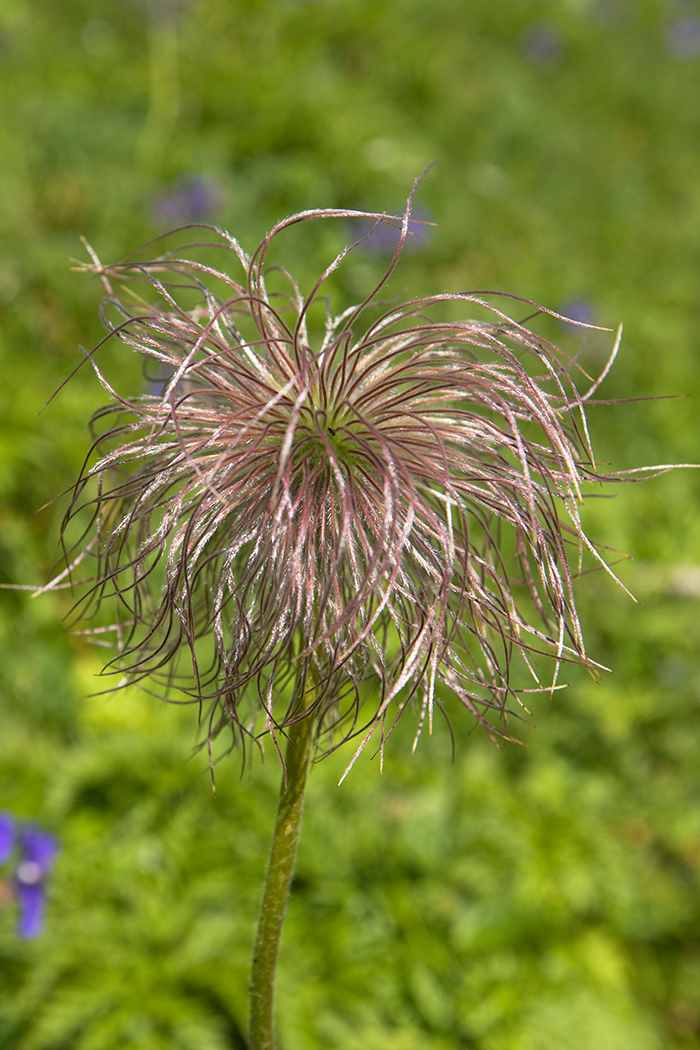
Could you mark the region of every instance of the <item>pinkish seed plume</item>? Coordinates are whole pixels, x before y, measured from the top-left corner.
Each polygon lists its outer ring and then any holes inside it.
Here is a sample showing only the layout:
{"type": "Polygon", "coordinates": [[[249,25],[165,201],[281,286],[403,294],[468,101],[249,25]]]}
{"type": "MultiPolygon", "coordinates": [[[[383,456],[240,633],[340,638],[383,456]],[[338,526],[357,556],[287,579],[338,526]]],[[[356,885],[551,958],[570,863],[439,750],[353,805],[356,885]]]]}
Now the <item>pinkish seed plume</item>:
{"type": "Polygon", "coordinates": [[[374,301],[400,257],[410,223],[410,203],[401,217],[334,209],[303,212],[277,224],[251,257],[225,232],[204,226],[213,242],[186,246],[150,262],[92,263],[108,291],[103,316],[110,335],[142,355],[150,367],[150,393],[127,397],[116,392],[88,355],[112,401],[92,420],[97,435],[63,523],[68,565],[90,565],[78,611],[95,616],[94,641],[114,640],[116,654],[106,666],[126,683],[149,683],[161,694],[207,705],[208,738],[228,726],[236,743],[280,732],[299,717],[315,717],[323,748],[357,735],[360,751],[376,733],[381,745],[407,706],[417,707],[419,728],[453,697],[494,734],[504,734],[507,715],[522,692],[553,688],[564,660],[593,666],[586,657],[572,584],[584,554],[601,560],[582,529],[578,510],[585,490],[610,478],[597,473],[588,437],[584,396],[576,391],[574,362],[475,293],[433,295],[383,308],[374,301]],[[381,282],[361,305],[326,320],[320,333],[310,322],[328,280],[352,249],[344,248],[305,297],[286,270],[266,270],[268,251],[291,225],[333,218],[389,223],[400,231],[396,252],[381,282]],[[541,654],[553,658],[554,676],[540,685],[541,654]],[[487,319],[451,321],[456,309],[487,319]],[[227,260],[220,268],[210,262],[215,250],[227,260]],[[124,284],[127,297],[117,298],[114,287],[124,284]],[[103,608],[115,610],[106,624],[103,608]]]}

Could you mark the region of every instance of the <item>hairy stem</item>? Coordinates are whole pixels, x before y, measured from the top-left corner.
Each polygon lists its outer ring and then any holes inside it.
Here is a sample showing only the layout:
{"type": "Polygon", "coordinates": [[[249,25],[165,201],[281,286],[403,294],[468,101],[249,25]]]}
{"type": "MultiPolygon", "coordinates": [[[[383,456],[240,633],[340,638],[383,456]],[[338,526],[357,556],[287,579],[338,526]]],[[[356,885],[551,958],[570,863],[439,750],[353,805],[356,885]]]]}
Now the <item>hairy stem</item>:
{"type": "Polygon", "coordinates": [[[284,773],[281,784],[277,814],[262,902],[253,958],[250,992],[250,1050],[275,1050],[273,1015],[274,984],[279,946],[293,872],[300,831],[305,787],[315,728],[315,718],[309,714],[289,727],[284,773]]]}

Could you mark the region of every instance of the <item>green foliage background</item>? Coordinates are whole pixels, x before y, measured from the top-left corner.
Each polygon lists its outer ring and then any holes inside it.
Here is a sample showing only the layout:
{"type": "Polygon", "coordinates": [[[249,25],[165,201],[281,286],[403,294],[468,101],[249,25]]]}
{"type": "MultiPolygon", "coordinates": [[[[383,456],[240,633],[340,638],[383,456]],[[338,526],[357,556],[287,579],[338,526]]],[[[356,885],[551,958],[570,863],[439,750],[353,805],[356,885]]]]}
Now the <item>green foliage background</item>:
{"type": "MultiPolygon", "coordinates": [[[[103,399],[96,379],[84,368],[41,415],[40,409],[100,336],[98,282],[69,270],[84,234],[106,260],[116,259],[159,232],[153,208],[187,174],[217,179],[223,196],[214,217],[250,249],[278,217],[309,206],[400,209],[417,173],[438,157],[416,203],[438,224],[423,249],[406,255],[400,273],[406,292],[498,288],[560,309],[568,300],[587,300],[599,325],[626,324],[622,353],[602,392],[608,399],[692,395],[595,409],[591,424],[601,459],[620,467],[698,459],[700,199],[700,56],[675,57],[668,43],[676,21],[699,16],[698,4],[656,0],[237,0],[32,0],[0,0],[0,488],[0,573],[8,584],[44,581],[56,560],[61,503],[36,511],[71,484],[87,450],[86,420],[103,399]]],[[[281,1050],[689,1050],[700,1046],[700,581],[698,473],[685,470],[620,492],[586,509],[595,537],[634,556],[619,571],[641,602],[635,605],[600,573],[580,580],[581,610],[592,656],[615,670],[600,683],[576,676],[569,691],[536,702],[520,746],[498,751],[462,718],[454,720],[455,758],[444,726],[410,758],[411,726],[400,727],[381,778],[375,761],[361,762],[340,790],[335,786],[348,755],[336,755],[312,771],[299,864],[282,951],[278,1006],[281,1050]]],[[[243,772],[235,760],[221,762],[213,799],[204,755],[192,757],[196,712],[162,706],[140,693],[93,697],[98,656],[62,629],[69,598],[0,591],[0,805],[57,833],[63,846],[51,883],[46,934],[34,943],[17,941],[12,906],[0,910],[0,1047],[10,1050],[239,1050],[245,1046],[247,970],[279,774],[273,755],[243,772]]],[[[307,282],[328,260],[327,242],[290,240],[292,270],[307,282]]],[[[366,292],[380,262],[357,254],[346,294],[366,292]]],[[[588,336],[582,363],[599,368],[610,336],[588,336]]],[[[574,351],[581,338],[549,321],[542,327],[574,351]]],[[[127,380],[136,373],[117,346],[106,351],[127,380]]]]}

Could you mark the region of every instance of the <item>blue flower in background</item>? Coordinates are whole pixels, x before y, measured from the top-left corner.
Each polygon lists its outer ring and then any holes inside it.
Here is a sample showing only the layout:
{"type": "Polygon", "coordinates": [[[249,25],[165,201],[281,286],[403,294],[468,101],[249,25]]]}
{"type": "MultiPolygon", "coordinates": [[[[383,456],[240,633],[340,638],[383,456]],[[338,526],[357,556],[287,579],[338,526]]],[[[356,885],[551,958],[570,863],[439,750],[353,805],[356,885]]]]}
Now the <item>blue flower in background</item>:
{"type": "Polygon", "coordinates": [[[200,176],[187,176],[180,179],[174,188],[157,199],[153,205],[152,218],[156,226],[173,226],[195,222],[207,222],[223,204],[223,191],[217,179],[200,176]]]}
{"type": "Polygon", "coordinates": [[[700,54],[700,21],[697,17],[677,18],[667,29],[666,42],[667,50],[672,57],[681,60],[692,59],[700,54]]]}
{"type": "Polygon", "coordinates": [[[59,850],[58,840],[52,835],[31,825],[19,825],[9,813],[0,813],[0,864],[13,860],[11,882],[12,894],[19,904],[18,935],[24,939],[33,939],[43,932],[44,920],[45,888],[47,878],[59,850]]]}
{"type": "MultiPolygon", "coordinates": [[[[593,319],[594,311],[591,302],[586,299],[580,298],[566,300],[560,307],[560,312],[565,319],[582,324],[593,324],[593,319]]],[[[582,330],[575,324],[571,324],[564,320],[561,323],[565,329],[570,329],[581,333],[582,330]]]]}
{"type": "Polygon", "coordinates": [[[523,47],[526,59],[532,64],[538,66],[546,66],[555,64],[561,59],[563,51],[563,42],[561,36],[554,27],[543,25],[539,25],[531,28],[526,34],[523,40],[523,47]]]}
{"type": "Polygon", "coordinates": [[[10,815],[6,813],[0,813],[0,864],[5,863],[12,853],[14,842],[14,823],[10,815]]]}
{"type": "MultiPolygon", "coordinates": [[[[350,235],[358,240],[364,238],[362,245],[363,250],[371,254],[389,256],[395,252],[400,239],[400,227],[394,223],[363,220],[351,220],[349,224],[350,235]]],[[[404,251],[413,252],[422,250],[430,238],[433,227],[426,212],[419,212],[408,222],[408,235],[404,243],[404,251]]]]}

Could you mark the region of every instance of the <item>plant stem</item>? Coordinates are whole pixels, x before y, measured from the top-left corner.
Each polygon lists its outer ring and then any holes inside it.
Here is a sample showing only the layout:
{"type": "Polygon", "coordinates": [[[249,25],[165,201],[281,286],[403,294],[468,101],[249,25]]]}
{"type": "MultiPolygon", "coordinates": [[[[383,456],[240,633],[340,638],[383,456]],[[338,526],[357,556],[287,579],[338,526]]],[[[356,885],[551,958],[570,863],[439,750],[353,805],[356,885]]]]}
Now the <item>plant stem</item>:
{"type": "Polygon", "coordinates": [[[253,957],[250,993],[250,1050],[275,1050],[273,1018],[273,1001],[276,966],[280,940],[294,867],[297,845],[300,833],[304,794],[315,729],[315,718],[310,713],[289,727],[284,773],[281,784],[278,807],[253,957]]]}

